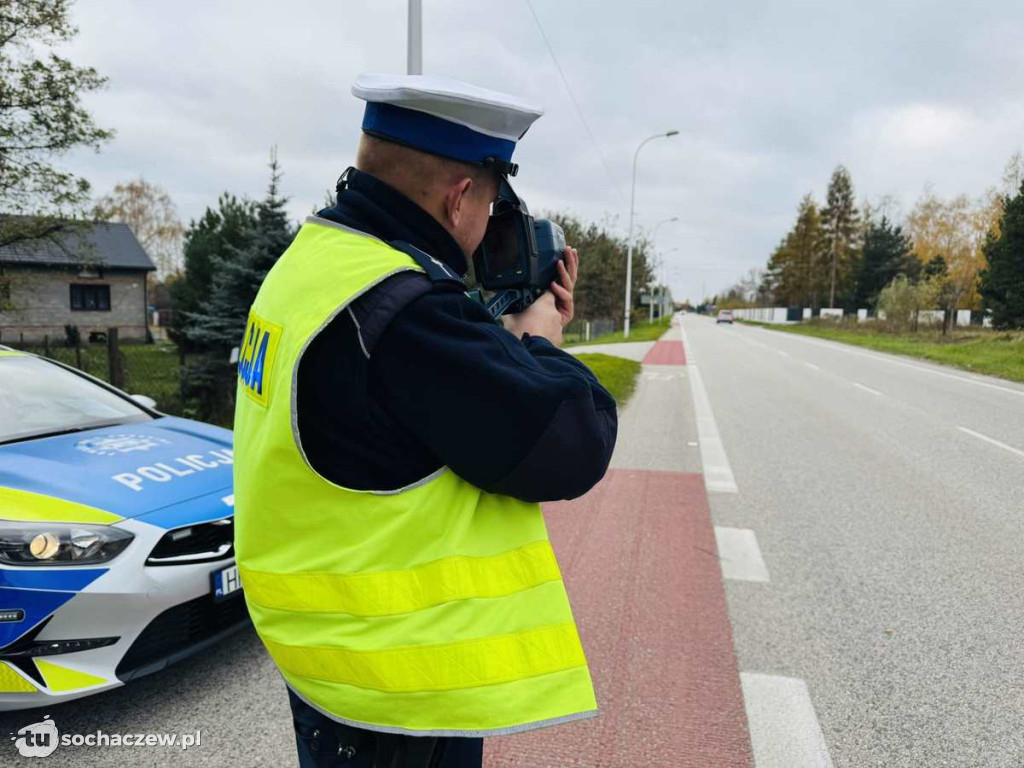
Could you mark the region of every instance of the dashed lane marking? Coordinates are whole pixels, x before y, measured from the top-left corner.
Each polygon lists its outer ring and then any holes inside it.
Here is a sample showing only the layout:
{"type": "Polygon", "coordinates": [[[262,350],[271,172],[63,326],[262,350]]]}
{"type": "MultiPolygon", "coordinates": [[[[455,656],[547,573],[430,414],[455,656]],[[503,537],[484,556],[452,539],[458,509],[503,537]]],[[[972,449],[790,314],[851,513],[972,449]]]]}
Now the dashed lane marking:
{"type": "Polygon", "coordinates": [[[753,753],[756,768],[833,768],[833,763],[816,715],[806,683],[800,679],[755,673],[742,672],[740,676],[753,753]]]}
{"type": "Polygon", "coordinates": [[[883,394],[879,391],[871,388],[857,382],[851,382],[853,386],[858,388],[864,391],[877,396],[881,396],[883,394]]]}
{"type": "Polygon", "coordinates": [[[820,367],[812,363],[806,362],[802,363],[807,367],[813,370],[818,371],[820,370],[820,367]]]}
{"type": "Polygon", "coordinates": [[[959,430],[974,437],[996,446],[1024,459],[1024,450],[1019,449],[983,434],[962,426],[958,426],[959,430]]]}
{"type": "MultiPolygon", "coordinates": [[[[964,376],[945,372],[891,358],[883,355],[865,352],[851,348],[839,342],[828,342],[805,337],[797,334],[785,334],[789,339],[818,345],[832,350],[873,359],[878,361],[911,369],[928,374],[955,380],[964,383],[983,387],[1018,396],[1024,396],[1024,389],[1017,389],[964,376]]],[[[777,334],[781,332],[768,330],[756,329],[766,334],[777,334]]]]}
{"type": "Polygon", "coordinates": [[[769,574],[758,545],[755,534],[753,530],[715,526],[714,531],[723,577],[728,579],[757,582],[769,582],[769,574]]]}

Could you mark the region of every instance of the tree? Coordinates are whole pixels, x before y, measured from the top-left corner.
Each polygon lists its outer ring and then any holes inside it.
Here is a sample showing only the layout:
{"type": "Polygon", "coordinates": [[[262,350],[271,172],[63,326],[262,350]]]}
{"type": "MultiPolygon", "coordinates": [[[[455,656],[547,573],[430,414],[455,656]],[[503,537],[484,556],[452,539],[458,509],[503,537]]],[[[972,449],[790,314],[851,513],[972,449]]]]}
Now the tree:
{"type": "Polygon", "coordinates": [[[186,327],[187,337],[203,351],[202,359],[193,372],[190,394],[199,398],[199,416],[220,423],[229,423],[234,407],[235,366],[230,362],[231,351],[242,339],[249,310],[266,275],[294,238],[295,232],[288,219],[285,209],[287,199],[280,196],[280,169],[274,149],[270,161],[271,177],[266,197],[256,205],[255,224],[245,233],[243,246],[227,246],[225,256],[213,258],[214,274],[208,302],[190,315],[186,327]]]}
{"type": "Polygon", "coordinates": [[[972,308],[977,306],[979,298],[977,291],[979,273],[985,266],[984,245],[988,235],[998,223],[1001,205],[992,192],[974,201],[964,194],[946,201],[940,198],[928,187],[908,216],[907,225],[913,239],[915,252],[921,262],[927,263],[940,254],[947,265],[947,286],[944,296],[947,300],[946,327],[955,321],[955,309],[962,306],[972,308]]]}
{"type": "Polygon", "coordinates": [[[998,234],[990,233],[982,249],[989,265],[980,274],[980,291],[985,307],[991,311],[993,326],[999,329],[1024,328],[1024,183],[1017,194],[1006,203],[998,234]]]}
{"type": "Polygon", "coordinates": [[[880,292],[877,303],[878,314],[892,331],[900,332],[916,328],[917,316],[921,308],[934,305],[936,298],[936,281],[911,282],[905,275],[899,275],[880,292]]]}
{"type": "Polygon", "coordinates": [[[834,308],[837,290],[841,293],[851,285],[859,250],[858,235],[860,225],[851,178],[846,168],[840,164],[834,171],[828,186],[826,204],[821,213],[822,252],[828,260],[830,276],[829,287],[829,306],[834,308]]]}
{"type": "Polygon", "coordinates": [[[1003,179],[1003,197],[1007,200],[1014,196],[1024,183],[1024,152],[1017,150],[1011,157],[1004,168],[1003,179]]]}
{"type": "Polygon", "coordinates": [[[818,306],[817,298],[822,286],[820,267],[821,263],[820,253],[822,237],[819,212],[812,196],[809,192],[799,203],[796,221],[793,228],[778,246],[768,262],[768,281],[773,287],[774,298],[777,303],[787,306],[818,306]]]}
{"type": "Polygon", "coordinates": [[[162,280],[179,271],[181,264],[181,241],[184,229],[178,217],[176,207],[167,192],[161,187],[140,179],[117,184],[112,192],[99,200],[94,207],[93,216],[98,219],[125,223],[130,227],[147,253],[157,266],[156,278],[162,280]]]}
{"type": "Polygon", "coordinates": [[[114,132],[98,127],[80,100],[83,95],[101,89],[107,81],[91,67],[80,67],[51,51],[54,46],[72,40],[79,30],[69,20],[70,0],[5,0],[0,7],[0,211],[7,215],[0,218],[0,247],[22,240],[52,235],[66,227],[66,220],[84,217],[90,186],[85,179],[54,166],[53,161],[79,146],[97,149],[112,137],[114,132]]]}
{"type": "Polygon", "coordinates": [[[198,347],[188,336],[190,317],[209,304],[217,265],[244,251],[257,224],[257,205],[253,202],[225,193],[219,198],[217,208],[207,208],[202,217],[191,222],[183,237],[183,272],[179,278],[170,283],[169,290],[174,313],[171,326],[172,339],[191,352],[198,347]]]}
{"type": "MultiPolygon", "coordinates": [[[[614,319],[618,328],[623,314],[627,244],[626,240],[611,233],[608,226],[594,223],[587,224],[568,214],[555,213],[548,216],[564,229],[566,240],[585,255],[580,261],[580,269],[574,294],[576,318],[585,319],[614,319]]],[[[640,295],[654,279],[650,255],[650,244],[643,238],[634,243],[632,279],[633,322],[646,319],[646,312],[640,312],[640,295]]]]}
{"type": "Polygon", "coordinates": [[[865,232],[863,248],[856,279],[854,302],[857,307],[868,307],[875,308],[880,292],[899,275],[903,275],[913,282],[917,282],[920,264],[913,253],[912,242],[899,225],[895,225],[884,214],[878,222],[870,222],[865,232]]]}

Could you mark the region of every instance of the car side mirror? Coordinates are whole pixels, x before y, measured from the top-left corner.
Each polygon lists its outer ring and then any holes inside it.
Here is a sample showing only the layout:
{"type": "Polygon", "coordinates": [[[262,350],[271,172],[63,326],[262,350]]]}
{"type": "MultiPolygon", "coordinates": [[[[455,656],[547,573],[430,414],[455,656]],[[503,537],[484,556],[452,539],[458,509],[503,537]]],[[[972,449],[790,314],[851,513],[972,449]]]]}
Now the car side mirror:
{"type": "Polygon", "coordinates": [[[132,394],[130,396],[132,400],[147,408],[155,410],[157,406],[156,400],[144,394],[132,394]]]}

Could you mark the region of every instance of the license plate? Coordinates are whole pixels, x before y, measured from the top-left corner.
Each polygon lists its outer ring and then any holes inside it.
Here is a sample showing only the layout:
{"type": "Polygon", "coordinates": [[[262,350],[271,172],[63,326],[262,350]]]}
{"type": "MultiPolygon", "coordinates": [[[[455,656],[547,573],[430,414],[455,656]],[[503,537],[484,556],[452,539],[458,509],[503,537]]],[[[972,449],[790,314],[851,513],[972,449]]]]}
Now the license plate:
{"type": "Polygon", "coordinates": [[[237,564],[222,569],[211,573],[213,598],[219,600],[229,596],[241,590],[242,585],[239,576],[237,564]]]}

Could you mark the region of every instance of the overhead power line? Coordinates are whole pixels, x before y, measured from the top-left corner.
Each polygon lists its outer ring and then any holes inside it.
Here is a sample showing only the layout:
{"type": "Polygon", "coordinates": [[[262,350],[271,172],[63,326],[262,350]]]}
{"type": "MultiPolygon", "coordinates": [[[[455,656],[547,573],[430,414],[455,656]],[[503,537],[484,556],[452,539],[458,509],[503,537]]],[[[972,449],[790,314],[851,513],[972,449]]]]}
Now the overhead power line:
{"type": "Polygon", "coordinates": [[[611,172],[593,132],[577,100],[540,20],[530,0],[525,0],[542,38],[547,48],[561,80],[599,158],[606,174],[611,183],[612,187],[620,198],[620,202],[624,202],[623,194],[618,182],[611,172]]]}

